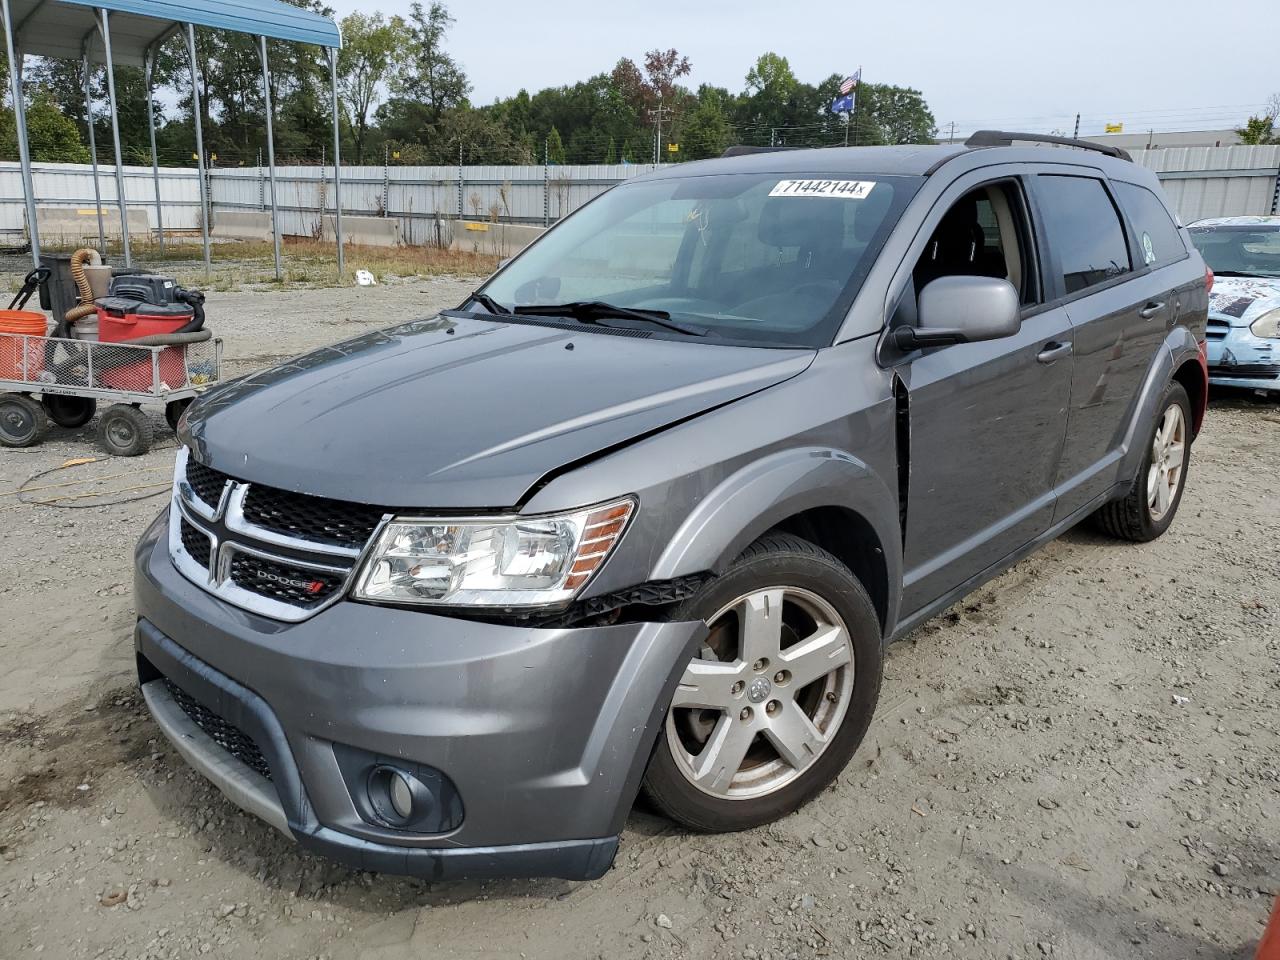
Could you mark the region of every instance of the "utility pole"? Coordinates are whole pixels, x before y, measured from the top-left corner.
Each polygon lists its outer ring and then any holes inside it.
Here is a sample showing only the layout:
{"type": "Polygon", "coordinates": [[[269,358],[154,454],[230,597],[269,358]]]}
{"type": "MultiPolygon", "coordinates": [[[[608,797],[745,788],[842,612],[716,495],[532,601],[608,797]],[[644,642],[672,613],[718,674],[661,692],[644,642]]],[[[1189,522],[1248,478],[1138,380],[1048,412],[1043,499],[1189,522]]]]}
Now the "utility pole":
{"type": "Polygon", "coordinates": [[[655,165],[661,163],[662,147],[662,123],[670,109],[663,106],[663,100],[661,92],[659,92],[659,105],[651,111],[655,121],[654,158],[655,165]]]}
{"type": "Polygon", "coordinates": [[[1075,122],[1073,135],[1073,139],[1079,139],[1080,123],[1081,118],[1080,113],[1077,113],[1075,117],[1075,122]]]}
{"type": "Polygon", "coordinates": [[[949,135],[949,142],[953,144],[955,141],[955,121],[951,121],[949,125],[950,132],[949,135]]]}

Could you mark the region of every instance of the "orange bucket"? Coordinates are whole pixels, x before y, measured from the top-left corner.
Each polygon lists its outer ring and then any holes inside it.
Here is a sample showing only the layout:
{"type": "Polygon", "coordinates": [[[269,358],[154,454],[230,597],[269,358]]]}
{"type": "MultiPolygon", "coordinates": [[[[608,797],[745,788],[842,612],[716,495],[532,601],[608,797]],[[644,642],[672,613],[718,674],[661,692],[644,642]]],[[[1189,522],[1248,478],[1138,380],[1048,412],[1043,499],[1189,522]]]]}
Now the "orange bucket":
{"type": "MultiPolygon", "coordinates": [[[[43,370],[44,362],[44,342],[40,340],[25,341],[26,345],[24,370],[23,340],[15,336],[0,336],[0,379],[34,381],[43,370]]],[[[13,334],[34,337],[45,337],[47,328],[45,316],[41,313],[19,310],[0,310],[0,334],[13,334]]]]}

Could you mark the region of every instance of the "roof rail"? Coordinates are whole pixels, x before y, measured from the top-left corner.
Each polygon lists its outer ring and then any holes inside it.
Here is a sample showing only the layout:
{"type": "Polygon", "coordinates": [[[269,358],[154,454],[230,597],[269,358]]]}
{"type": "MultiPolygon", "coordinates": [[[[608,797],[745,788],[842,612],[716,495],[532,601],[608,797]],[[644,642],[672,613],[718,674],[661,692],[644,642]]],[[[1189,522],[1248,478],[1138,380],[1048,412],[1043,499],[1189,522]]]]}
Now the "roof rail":
{"type": "Polygon", "coordinates": [[[720,158],[725,158],[762,153],[779,152],[783,151],[801,149],[800,147],[788,146],[758,146],[734,145],[725,149],[720,158]]]}
{"type": "Polygon", "coordinates": [[[1131,155],[1122,148],[1074,138],[1053,135],[993,130],[978,130],[965,141],[965,145],[971,147],[1009,146],[1015,142],[1046,143],[1093,151],[1127,161],[1133,162],[1131,155]]]}

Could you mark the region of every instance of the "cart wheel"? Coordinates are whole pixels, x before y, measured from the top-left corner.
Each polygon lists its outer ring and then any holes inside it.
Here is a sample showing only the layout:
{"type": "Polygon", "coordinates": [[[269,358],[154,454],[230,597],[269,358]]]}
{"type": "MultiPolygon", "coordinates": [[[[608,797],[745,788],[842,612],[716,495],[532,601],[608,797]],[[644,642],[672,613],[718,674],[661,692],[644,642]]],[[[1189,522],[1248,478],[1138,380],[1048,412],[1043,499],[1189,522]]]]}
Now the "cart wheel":
{"type": "Polygon", "coordinates": [[[46,394],[42,398],[42,404],[51,420],[61,427],[74,429],[83,426],[91,420],[96,410],[96,400],[92,398],[46,394]]]}
{"type": "Polygon", "coordinates": [[[115,404],[108,408],[101,417],[99,427],[99,440],[103,448],[113,456],[140,456],[149,450],[154,435],[150,419],[139,408],[126,404],[115,404]]]}
{"type": "Polygon", "coordinates": [[[187,408],[192,402],[194,398],[186,398],[186,399],[170,401],[165,408],[165,415],[168,425],[176,432],[180,418],[187,408]]]}
{"type": "Polygon", "coordinates": [[[49,427],[48,417],[44,408],[37,402],[26,395],[14,393],[0,394],[0,445],[18,448],[31,446],[39,442],[49,427]]]}

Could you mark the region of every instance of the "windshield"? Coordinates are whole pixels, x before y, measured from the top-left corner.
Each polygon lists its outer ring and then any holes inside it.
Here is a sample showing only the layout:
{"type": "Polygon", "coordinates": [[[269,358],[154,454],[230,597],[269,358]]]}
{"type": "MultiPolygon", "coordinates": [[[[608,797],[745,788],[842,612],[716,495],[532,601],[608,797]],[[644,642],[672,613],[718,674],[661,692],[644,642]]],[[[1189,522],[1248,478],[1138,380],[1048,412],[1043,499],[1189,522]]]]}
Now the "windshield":
{"type": "MultiPolygon", "coordinates": [[[[653,312],[701,329],[709,338],[810,347],[829,345],[893,224],[922,181],[918,178],[870,176],[728,174],[624,183],[578,210],[500,272],[481,290],[501,312],[522,307],[590,302],[653,312]]],[[[679,332],[653,327],[655,335],[680,336],[679,332]]],[[[629,326],[640,321],[622,318],[609,325],[629,326]]]]}
{"type": "Polygon", "coordinates": [[[1188,228],[1192,241],[1214,273],[1224,276],[1280,277],[1280,225],[1236,225],[1193,227],[1188,228]]]}

